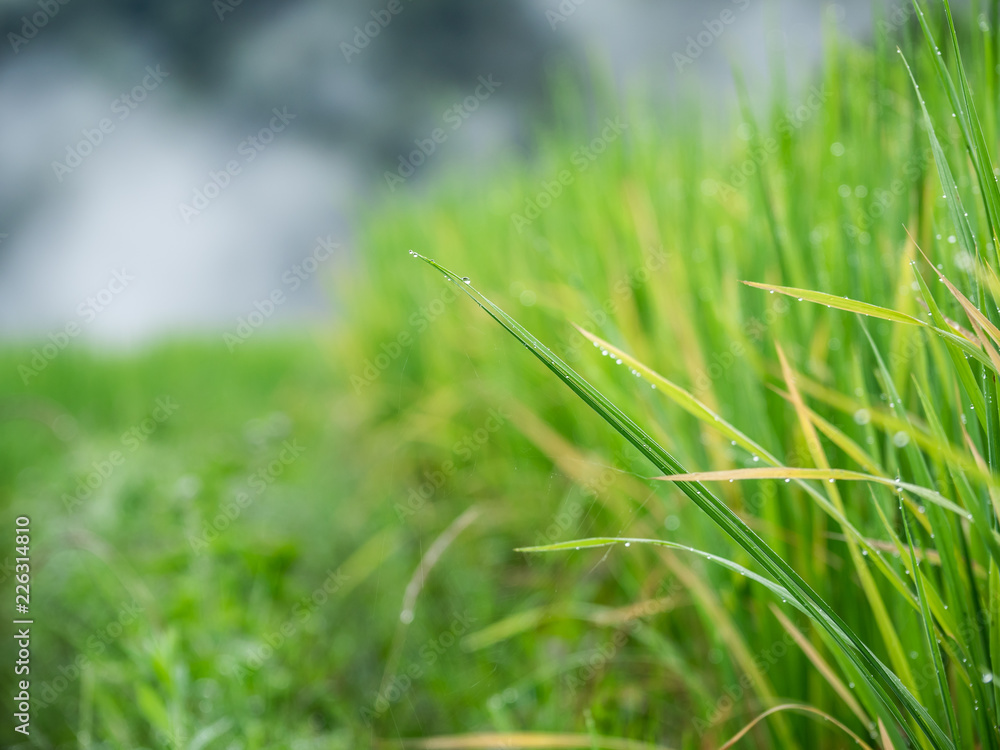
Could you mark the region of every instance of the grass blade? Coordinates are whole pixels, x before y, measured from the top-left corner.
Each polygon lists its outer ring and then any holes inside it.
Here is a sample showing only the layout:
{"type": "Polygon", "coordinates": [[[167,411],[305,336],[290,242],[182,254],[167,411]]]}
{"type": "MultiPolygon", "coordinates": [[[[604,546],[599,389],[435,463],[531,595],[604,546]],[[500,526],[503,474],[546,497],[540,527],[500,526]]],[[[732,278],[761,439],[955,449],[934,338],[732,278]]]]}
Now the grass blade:
{"type": "MultiPolygon", "coordinates": [[[[861,677],[878,697],[887,719],[898,724],[910,741],[917,742],[919,737],[896,705],[898,700],[934,748],[954,748],[953,743],[926,710],[898,678],[792,568],[720,499],[696,482],[679,482],[680,490],[709,516],[718,526],[750,555],[776,583],[789,591],[790,599],[832,636],[845,655],[857,668],[861,677]]],[[[469,283],[435,261],[410,251],[412,255],[425,261],[462,289],[489,315],[513,336],[655,466],[666,474],[685,474],[681,465],[615,405],[506,313],[480,293],[469,283]]]]}

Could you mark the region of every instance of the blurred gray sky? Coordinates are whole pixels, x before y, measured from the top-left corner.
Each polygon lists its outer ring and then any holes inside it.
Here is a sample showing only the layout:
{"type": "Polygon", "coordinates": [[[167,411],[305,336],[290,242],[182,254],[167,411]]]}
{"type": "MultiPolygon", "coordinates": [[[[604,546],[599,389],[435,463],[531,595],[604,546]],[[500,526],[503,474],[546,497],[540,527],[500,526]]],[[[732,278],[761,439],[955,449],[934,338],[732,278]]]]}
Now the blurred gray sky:
{"type": "Polygon", "coordinates": [[[864,37],[871,24],[871,2],[860,0],[835,4],[786,0],[713,0],[709,2],[653,2],[649,0],[482,0],[377,0],[371,3],[184,1],[166,4],[105,0],[0,2],[0,210],[0,337],[21,339],[71,331],[68,338],[128,344],[175,332],[231,329],[278,289],[283,297],[265,327],[329,316],[333,308],[322,279],[350,272],[352,216],[386,191],[384,171],[402,169],[398,160],[443,122],[460,123],[398,190],[422,189],[444,170],[469,169],[470,179],[488,179],[491,158],[515,148],[529,152],[533,124],[547,111],[546,72],[555,61],[601,60],[612,66],[616,81],[662,98],[683,87],[697,89],[722,110],[731,99],[727,52],[735,52],[756,88],[766,85],[766,57],[777,45],[793,63],[788,68],[802,83],[818,59],[823,16],[830,13],[847,33],[864,37]],[[699,56],[679,71],[675,53],[684,54],[700,33],[699,56]]]}

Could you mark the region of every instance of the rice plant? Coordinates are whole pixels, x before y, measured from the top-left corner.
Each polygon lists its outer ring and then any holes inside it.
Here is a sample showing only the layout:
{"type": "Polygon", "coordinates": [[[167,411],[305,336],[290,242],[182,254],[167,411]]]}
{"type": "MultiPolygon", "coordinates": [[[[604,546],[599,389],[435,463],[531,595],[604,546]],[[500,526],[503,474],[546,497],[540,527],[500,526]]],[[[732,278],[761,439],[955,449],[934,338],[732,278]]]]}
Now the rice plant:
{"type": "MultiPolygon", "coordinates": [[[[816,228],[801,236],[829,199],[795,200],[801,182],[784,143],[785,175],[765,174],[765,163],[756,163],[756,196],[723,196],[723,212],[756,224],[760,236],[718,232],[707,260],[693,259],[702,226],[670,256],[670,273],[629,291],[628,308],[578,331],[614,368],[588,379],[458,273],[418,253],[526,348],[644,459],[644,477],[672,484],[729,539],[725,555],[689,546],[685,533],[663,534],[662,494],[628,511],[630,535],[610,534],[524,547],[526,553],[585,551],[597,547],[663,548],[713,564],[712,580],[745,578],[749,598],[793,637],[812,673],[780,701],[760,665],[746,669],[763,704],[732,740],[767,724],[780,746],[803,739],[782,714],[795,712],[827,723],[828,743],[888,747],[997,747],[1000,739],[996,682],[1000,652],[1000,491],[997,380],[1000,369],[1000,280],[997,276],[1000,185],[991,157],[994,88],[983,80],[978,98],[963,63],[955,21],[947,0],[934,20],[913,4],[926,51],[919,56],[922,88],[900,49],[895,72],[874,61],[901,112],[876,114],[877,124],[895,134],[909,125],[912,165],[927,148],[929,173],[904,192],[905,210],[895,210],[905,236],[872,242],[873,209],[844,205],[837,239],[816,228]],[[710,328],[735,338],[729,361],[747,355],[746,369],[726,389],[709,370],[706,388],[693,369],[711,351],[710,328]],[[790,298],[757,357],[749,357],[746,304],[760,310],[771,294],[790,298]],[[700,274],[704,300],[685,303],[691,277],[700,274]],[[753,487],[768,487],[765,503],[749,503],[753,487]],[[904,107],[900,71],[913,85],[904,107]],[[674,372],[660,374],[650,355],[674,372]],[[746,287],[734,286],[737,267],[746,287]]],[[[575,274],[610,279],[620,253],[613,230],[593,225],[581,211],[579,223],[594,232],[587,249],[552,259],[546,295],[557,311],[575,274]]],[[[577,209],[622,199],[626,233],[642,259],[662,226],[646,185],[624,180],[594,196],[576,193],[577,209]]],[[[828,153],[862,159],[892,142],[889,134],[865,144],[834,141],[828,153]]],[[[979,60],[990,60],[996,38],[982,15],[979,60]]],[[[565,242],[565,226],[550,235],[547,224],[535,234],[538,242],[565,242]]],[[[703,192],[715,195],[723,182],[706,181],[703,192]]],[[[837,119],[830,117],[826,138],[837,138],[837,119]]]]}

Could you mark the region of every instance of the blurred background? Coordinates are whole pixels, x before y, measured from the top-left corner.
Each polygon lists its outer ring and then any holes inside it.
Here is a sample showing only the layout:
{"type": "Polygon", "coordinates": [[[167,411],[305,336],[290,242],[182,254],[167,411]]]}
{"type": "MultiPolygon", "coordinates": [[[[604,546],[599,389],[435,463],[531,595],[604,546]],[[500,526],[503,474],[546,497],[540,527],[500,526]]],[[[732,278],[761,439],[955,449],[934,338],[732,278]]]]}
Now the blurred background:
{"type": "Polygon", "coordinates": [[[700,2],[549,0],[534,2],[407,0],[346,3],[183,0],[167,4],[117,0],[27,0],[0,3],[0,112],[0,337],[35,340],[80,325],[73,338],[122,345],[180,332],[233,329],[291,271],[299,281],[262,327],[327,320],[337,303],[325,282],[333,276],[349,277],[356,213],[389,193],[422,190],[444,172],[482,181],[508,154],[532,154],[535,133],[552,115],[553,79],[609,72],[615,89],[633,89],[666,102],[696,91],[704,106],[724,116],[733,109],[732,59],[754,87],[766,85],[768,60],[786,59],[792,87],[805,81],[818,60],[824,16],[856,38],[871,32],[871,4],[862,0],[840,3],[739,0],[700,2]],[[438,128],[444,136],[427,157],[410,154],[438,128]],[[326,241],[316,258],[299,271],[296,266],[317,251],[319,237],[326,241]]]}
{"type": "MultiPolygon", "coordinates": [[[[766,458],[671,399],[667,388],[577,334],[573,321],[693,394],[789,467],[810,461],[797,414],[784,400],[779,341],[817,414],[843,433],[830,463],[894,473],[900,428],[877,434],[893,404],[876,378],[869,332],[903,382],[931,369],[896,327],[765,294],[741,279],[814,289],[920,314],[911,283],[909,229],[950,276],[970,267],[940,192],[912,84],[895,48],[906,53],[953,164],[967,163],[959,129],[909,1],[377,0],[347,4],[295,1],[0,0],[0,507],[8,520],[31,517],[33,736],[0,733],[0,747],[218,750],[426,748],[412,739],[479,731],[572,732],[589,749],[596,733],[677,748],[717,748],[764,710],[790,698],[823,708],[864,736],[876,726],[823,682],[803,651],[759,665],[788,632],[767,591],[710,557],[751,561],[636,452],[438,274],[406,255],[413,248],[465,276],[640,423],[687,468],[749,468],[766,458]],[[676,540],[711,556],[639,548],[528,555],[523,546],[609,535],[676,540]]],[[[883,643],[839,528],[797,483],[723,484],[721,494],[866,640],[883,643]]],[[[996,4],[967,3],[957,18],[989,142],[999,131],[996,4]]],[[[755,729],[741,747],[839,749],[844,737],[805,716],[779,717],[755,729]]],[[[880,657],[912,660],[926,640],[909,604],[885,582],[900,645],[880,657]]],[[[843,495],[862,532],[889,545],[864,484],[843,495]]],[[[0,583],[13,595],[13,546],[0,546],[0,583]]],[[[14,655],[11,619],[0,627],[0,663],[14,655]]],[[[967,168],[954,176],[964,196],[978,186],[967,168]]],[[[955,409],[950,422],[956,446],[968,416],[955,409]]],[[[966,725],[988,713],[966,702],[966,725]]],[[[943,40],[941,4],[928,13],[943,40]]],[[[934,380],[933,401],[955,383],[934,380]]],[[[832,664],[836,655],[802,626],[832,664]]]]}

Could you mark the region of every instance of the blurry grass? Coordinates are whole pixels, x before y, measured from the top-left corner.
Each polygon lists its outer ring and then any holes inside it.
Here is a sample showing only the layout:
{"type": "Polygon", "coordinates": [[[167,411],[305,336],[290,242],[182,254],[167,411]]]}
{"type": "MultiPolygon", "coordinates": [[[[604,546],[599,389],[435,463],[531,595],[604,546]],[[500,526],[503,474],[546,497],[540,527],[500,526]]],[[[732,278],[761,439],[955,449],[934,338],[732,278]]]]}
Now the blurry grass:
{"type": "MultiPolygon", "coordinates": [[[[480,743],[529,740],[625,747],[621,738],[676,748],[719,747],[760,716],[737,746],[842,748],[852,732],[873,746],[948,746],[913,722],[896,722],[834,633],[817,628],[746,573],[767,574],[641,457],[463,297],[405,254],[410,248],[461,272],[639,424],[689,472],[800,466],[820,473],[712,484],[720,502],[760,537],[877,656],[957,747],[996,747],[1000,582],[994,557],[998,446],[994,345],[996,279],[974,262],[994,259],[996,215],[984,146],[996,144],[996,38],[989,17],[957,18],[983,135],[977,137],[941,7],[935,3],[927,18],[955,84],[955,98],[914,17],[867,50],[830,33],[814,91],[752,95],[732,131],[700,113],[696,102],[662,112],[605,94],[563,95],[561,124],[543,135],[536,159],[510,159],[494,181],[460,173],[430,196],[389,198],[366,221],[355,274],[341,286],[344,319],[336,332],[284,343],[251,340],[231,357],[220,343],[174,345],[125,359],[66,351],[26,388],[15,374],[27,351],[0,353],[0,497],[10,519],[29,510],[35,530],[38,682],[52,684],[80,653],[89,663],[35,720],[40,746],[261,748],[356,747],[443,735],[474,735],[480,743]],[[971,522],[923,498],[867,482],[826,482],[828,467],[919,485],[970,511],[971,522]],[[116,449],[127,459],[71,514],[59,499],[116,449]],[[529,555],[514,548],[618,537],[670,542],[529,555]],[[166,394],[180,407],[134,450],[122,442],[166,394]],[[473,505],[481,513],[420,573],[434,542],[473,505]],[[936,154],[896,43],[911,65],[940,144],[936,154]],[[982,314],[978,317],[933,276],[938,269],[982,314]],[[110,631],[110,622],[133,601],[145,611],[110,631]],[[280,463],[286,441],[298,441],[300,457],[280,463]],[[215,525],[216,535],[196,550],[191,540],[215,525]],[[944,159],[953,178],[940,189],[944,159]]],[[[457,746],[443,737],[418,746],[457,746]]]]}

